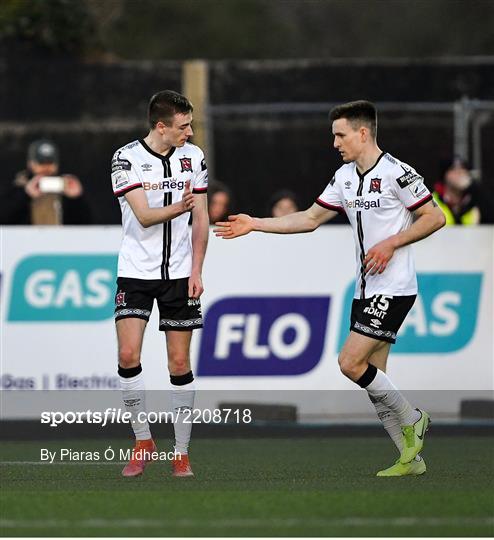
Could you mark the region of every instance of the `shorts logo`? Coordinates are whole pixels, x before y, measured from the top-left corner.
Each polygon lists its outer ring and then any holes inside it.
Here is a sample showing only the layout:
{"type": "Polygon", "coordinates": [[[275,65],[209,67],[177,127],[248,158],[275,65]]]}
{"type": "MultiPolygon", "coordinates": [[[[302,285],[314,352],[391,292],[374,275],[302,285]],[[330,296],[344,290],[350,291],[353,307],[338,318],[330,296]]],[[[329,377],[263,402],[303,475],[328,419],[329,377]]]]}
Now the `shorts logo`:
{"type": "Polygon", "coordinates": [[[371,319],[370,326],[374,327],[375,328],[379,328],[381,325],[382,324],[380,320],[378,319],[371,319]]]}
{"type": "Polygon", "coordinates": [[[191,158],[185,157],[184,158],[180,158],[181,170],[181,172],[192,172],[192,162],[191,158]]]}
{"type": "Polygon", "coordinates": [[[374,178],[370,180],[369,194],[374,192],[377,193],[382,193],[381,190],[381,179],[379,178],[374,178]]]}
{"type": "Polygon", "coordinates": [[[218,301],[209,308],[205,318],[200,348],[197,371],[199,376],[284,376],[297,375],[309,372],[319,363],[323,355],[329,313],[330,297],[298,297],[246,297],[226,298],[218,301]]]}
{"type": "Polygon", "coordinates": [[[119,291],[116,295],[115,298],[115,303],[116,307],[122,306],[126,306],[127,305],[125,301],[125,294],[127,293],[119,291]]]}

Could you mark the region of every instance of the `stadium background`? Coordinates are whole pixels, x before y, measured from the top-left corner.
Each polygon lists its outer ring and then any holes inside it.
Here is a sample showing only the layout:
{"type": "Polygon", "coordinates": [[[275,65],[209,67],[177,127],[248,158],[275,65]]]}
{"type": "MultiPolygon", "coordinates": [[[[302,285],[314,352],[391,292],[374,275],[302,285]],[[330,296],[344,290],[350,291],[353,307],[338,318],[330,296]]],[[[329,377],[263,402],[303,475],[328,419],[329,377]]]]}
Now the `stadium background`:
{"type": "MultiPolygon", "coordinates": [[[[110,309],[96,322],[87,305],[71,311],[71,302],[36,312],[26,301],[24,284],[38,270],[50,265],[59,286],[72,255],[115,257],[119,228],[37,229],[2,228],[2,414],[0,534],[5,535],[269,535],[490,535],[494,534],[492,431],[492,326],[493,228],[487,224],[473,230],[449,230],[416,247],[419,273],[435,277],[423,287],[426,311],[440,293],[457,293],[461,301],[449,304],[458,318],[458,333],[442,336],[441,350],[417,350],[395,356],[391,362],[401,384],[406,383],[407,366],[418,366],[407,391],[427,390],[416,397],[436,406],[438,413],[426,456],[430,468],[424,484],[377,485],[373,472],[394,459],[391,446],[360,392],[350,391],[336,368],[337,345],[345,320],[344,300],[354,272],[349,230],[324,228],[315,237],[246,239],[231,247],[211,243],[206,276],[205,311],[237,296],[264,297],[330,295],[330,312],[318,369],[298,376],[247,377],[237,394],[240,403],[298,404],[306,419],[315,411],[312,424],[297,425],[292,407],[258,408],[259,420],[253,429],[194,430],[195,485],[163,484],[163,464],[155,465],[137,486],[126,489],[118,479],[121,464],[38,467],[40,446],[59,449],[67,436],[73,448],[127,447],[127,430],[100,431],[69,426],[56,432],[38,424],[42,406],[66,408],[98,401],[82,392],[15,392],[8,381],[32,379],[52,390],[57,372],[78,378],[114,375],[111,357],[115,346],[110,309]],[[338,265],[325,249],[305,277],[300,274],[321,243],[337,242],[338,265]],[[235,280],[221,278],[225,267],[235,276],[234,262],[243,262],[246,283],[235,289],[235,280]],[[264,261],[255,267],[249,259],[257,257],[264,261]],[[467,332],[468,342],[454,348],[467,332]],[[65,256],[63,263],[46,257],[65,256]],[[466,389],[469,402],[460,404],[466,389]],[[249,391],[262,388],[263,397],[249,391]],[[282,260],[283,272],[273,269],[282,260]]],[[[379,140],[384,149],[417,167],[431,187],[443,165],[458,150],[479,168],[483,223],[493,224],[494,38],[489,26],[494,14],[494,1],[381,2],[224,0],[187,1],[7,0],[0,7],[1,78],[0,93],[0,153],[2,190],[24,165],[27,144],[38,137],[50,137],[60,146],[63,171],[76,173],[84,183],[96,225],[119,224],[120,214],[109,185],[109,160],[115,148],[146,133],[145,112],[148,96],[163,87],[180,90],[187,60],[205,59],[209,73],[209,161],[214,177],[233,188],[237,209],[265,215],[267,198],[280,188],[292,188],[304,206],[311,203],[340,162],[332,149],[327,112],[333,103],[366,97],[381,106],[379,140]]],[[[150,381],[161,377],[154,356],[162,345],[152,323],[145,346],[150,381]]],[[[225,378],[205,376],[214,403],[221,401],[225,378]]],[[[108,261],[76,265],[82,285],[90,270],[108,270],[108,261]]],[[[158,434],[164,448],[169,443],[170,431],[167,425],[158,434]]],[[[116,391],[100,400],[119,398],[116,391]]],[[[160,393],[149,400],[167,400],[160,393]]]]}
{"type": "Polygon", "coordinates": [[[207,150],[212,176],[231,187],[237,208],[260,215],[267,213],[267,202],[273,193],[283,188],[293,189],[303,206],[310,205],[340,161],[331,144],[327,115],[330,105],[364,97],[381,105],[379,137],[381,147],[419,169],[430,186],[439,180],[443,165],[458,152],[479,170],[483,223],[493,223],[494,156],[489,150],[494,134],[493,95],[494,81],[493,38],[487,23],[493,16],[493,2],[485,1],[386,2],[351,2],[329,1],[292,2],[252,0],[187,2],[123,1],[104,3],[88,0],[4,1],[0,15],[2,50],[0,101],[0,160],[2,164],[1,188],[9,184],[16,171],[24,167],[27,143],[41,136],[52,137],[61,149],[62,169],[77,174],[83,181],[96,224],[119,224],[120,212],[108,182],[109,162],[115,148],[146,133],[145,113],[148,97],[161,88],[181,89],[185,62],[199,57],[209,63],[209,108],[207,114],[210,143],[207,150]],[[472,110],[465,129],[459,125],[466,117],[455,111],[464,100],[481,107],[472,110]],[[390,17],[398,5],[400,13],[390,17]]]}

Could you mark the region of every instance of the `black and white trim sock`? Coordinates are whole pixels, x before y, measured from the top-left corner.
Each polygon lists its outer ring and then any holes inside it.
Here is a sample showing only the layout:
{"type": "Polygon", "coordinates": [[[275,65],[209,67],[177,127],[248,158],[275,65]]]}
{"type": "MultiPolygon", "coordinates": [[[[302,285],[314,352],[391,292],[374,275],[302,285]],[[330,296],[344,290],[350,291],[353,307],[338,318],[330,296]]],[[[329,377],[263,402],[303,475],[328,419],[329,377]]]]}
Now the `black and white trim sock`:
{"type": "Polygon", "coordinates": [[[137,440],[146,440],[152,438],[148,422],[142,419],[146,412],[145,395],[145,387],[142,372],[142,367],[139,363],[139,367],[127,368],[118,367],[118,371],[124,406],[126,411],[131,413],[131,425],[137,440]],[[140,415],[141,421],[138,420],[139,413],[145,413],[140,415]]]}
{"type": "Polygon", "coordinates": [[[192,422],[193,418],[189,411],[192,411],[194,406],[195,388],[193,373],[191,371],[186,374],[178,376],[170,375],[170,381],[172,385],[172,407],[174,415],[175,451],[181,454],[188,454],[188,448],[191,436],[192,422]]]}
{"type": "Polygon", "coordinates": [[[392,412],[397,416],[400,426],[413,424],[420,419],[420,414],[417,410],[412,408],[410,404],[397,388],[393,384],[386,374],[374,366],[369,364],[367,369],[362,376],[356,383],[366,390],[373,401],[382,403],[392,412]]]}

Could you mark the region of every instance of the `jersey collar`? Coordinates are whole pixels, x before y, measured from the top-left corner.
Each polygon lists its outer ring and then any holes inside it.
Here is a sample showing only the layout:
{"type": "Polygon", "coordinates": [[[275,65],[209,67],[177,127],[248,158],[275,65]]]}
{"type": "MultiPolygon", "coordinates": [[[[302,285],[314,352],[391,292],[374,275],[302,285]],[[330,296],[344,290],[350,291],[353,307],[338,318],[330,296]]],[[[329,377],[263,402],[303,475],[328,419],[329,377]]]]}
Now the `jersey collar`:
{"type": "Polygon", "coordinates": [[[154,156],[162,160],[168,160],[172,156],[176,149],[176,147],[171,147],[170,151],[169,152],[166,156],[164,156],[152,150],[143,139],[139,139],[139,141],[146,151],[153,155],[154,156]]]}
{"type": "Polygon", "coordinates": [[[363,173],[361,174],[358,169],[357,166],[356,162],[355,164],[355,169],[359,177],[362,178],[375,168],[377,166],[381,159],[385,154],[385,152],[382,152],[377,159],[373,166],[371,167],[363,173]]]}

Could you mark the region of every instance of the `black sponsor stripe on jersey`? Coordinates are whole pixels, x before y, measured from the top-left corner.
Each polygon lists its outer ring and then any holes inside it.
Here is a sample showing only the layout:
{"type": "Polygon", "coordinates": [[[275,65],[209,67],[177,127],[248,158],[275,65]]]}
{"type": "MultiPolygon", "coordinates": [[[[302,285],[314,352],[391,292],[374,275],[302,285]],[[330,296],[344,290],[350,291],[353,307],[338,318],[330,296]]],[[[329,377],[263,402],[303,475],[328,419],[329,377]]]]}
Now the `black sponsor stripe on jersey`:
{"type": "MultiPolygon", "coordinates": [[[[360,265],[361,283],[361,299],[365,299],[365,287],[366,285],[364,260],[365,256],[364,245],[364,235],[362,223],[361,211],[357,211],[356,214],[357,224],[357,228],[360,251],[360,259],[361,267],[360,265]]],[[[357,192],[357,196],[362,196],[364,181],[364,176],[359,174],[359,186],[357,192]]]]}
{"type": "MultiPolygon", "coordinates": [[[[172,219],[163,224],[163,251],[161,269],[161,273],[162,279],[168,280],[170,279],[169,272],[169,263],[171,254],[172,232],[172,219]]],[[[170,163],[168,159],[162,159],[164,178],[168,178],[172,177],[172,172],[170,163]]],[[[164,192],[163,206],[165,207],[172,204],[172,192],[164,192]]]]}
{"type": "MultiPolygon", "coordinates": [[[[163,224],[163,252],[161,268],[161,277],[166,280],[170,279],[169,274],[169,265],[171,250],[172,226],[172,219],[163,224]]],[[[172,193],[167,191],[164,195],[163,207],[165,207],[172,204],[172,193]]]]}
{"type": "MultiPolygon", "coordinates": [[[[365,299],[365,288],[366,286],[364,258],[365,260],[364,239],[364,235],[362,221],[362,213],[359,209],[356,213],[358,238],[360,250],[360,259],[361,265],[360,269],[361,279],[361,299],[365,299]]],[[[359,178],[359,186],[357,192],[357,196],[362,196],[365,176],[371,172],[379,163],[385,154],[384,152],[381,152],[376,161],[371,167],[361,174],[356,167],[356,171],[359,178]]]]}
{"type": "Polygon", "coordinates": [[[361,283],[361,299],[365,299],[365,289],[366,285],[364,260],[365,256],[364,247],[364,237],[362,223],[361,213],[359,210],[357,213],[357,225],[358,235],[360,250],[360,259],[361,267],[360,265],[361,283]]]}

